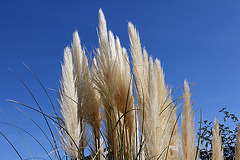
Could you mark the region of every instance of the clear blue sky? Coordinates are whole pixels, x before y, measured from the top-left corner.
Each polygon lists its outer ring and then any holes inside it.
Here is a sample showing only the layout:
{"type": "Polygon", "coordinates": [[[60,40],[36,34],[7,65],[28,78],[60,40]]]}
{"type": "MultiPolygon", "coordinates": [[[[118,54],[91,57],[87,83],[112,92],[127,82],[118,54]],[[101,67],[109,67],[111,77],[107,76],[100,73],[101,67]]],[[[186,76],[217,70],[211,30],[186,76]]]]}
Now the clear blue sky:
{"type": "MultiPolygon", "coordinates": [[[[240,116],[240,37],[240,1],[236,0],[227,1],[223,0],[186,0],[150,1],[129,1],[125,0],[117,1],[100,1],[89,0],[83,1],[77,0],[65,1],[19,0],[0,1],[0,91],[0,109],[4,110],[15,123],[32,133],[44,141],[44,137],[40,134],[38,129],[21,113],[10,103],[4,99],[14,99],[36,107],[31,97],[23,86],[8,68],[12,69],[20,75],[32,90],[47,113],[53,113],[45,95],[29,71],[23,66],[22,61],[29,66],[47,88],[59,89],[60,64],[62,60],[64,47],[71,44],[73,31],[78,30],[82,43],[90,52],[98,43],[96,29],[98,22],[98,9],[102,8],[107,20],[108,29],[120,37],[122,45],[129,50],[129,41],[127,31],[127,24],[130,20],[138,29],[142,44],[153,57],[160,59],[163,65],[167,84],[175,88],[182,84],[185,78],[190,82],[197,82],[191,89],[195,101],[194,109],[198,110],[203,107],[203,119],[213,120],[215,116],[221,118],[218,113],[221,108],[226,107],[237,116],[240,116]]],[[[26,159],[30,156],[17,130],[13,127],[0,124],[0,129],[16,146],[26,159]]],[[[17,155],[5,140],[0,135],[0,159],[17,159],[17,155]]],[[[31,150],[35,156],[44,157],[44,153],[31,138],[25,135],[31,146],[31,150]]],[[[42,121],[42,117],[26,108],[20,107],[26,112],[37,120],[42,121]]],[[[5,115],[0,112],[0,122],[9,122],[5,115]]],[[[51,96],[57,105],[55,92],[49,90],[51,96]]],[[[197,110],[197,120],[200,114],[197,110]]],[[[181,88],[178,93],[183,93],[181,88]]]]}

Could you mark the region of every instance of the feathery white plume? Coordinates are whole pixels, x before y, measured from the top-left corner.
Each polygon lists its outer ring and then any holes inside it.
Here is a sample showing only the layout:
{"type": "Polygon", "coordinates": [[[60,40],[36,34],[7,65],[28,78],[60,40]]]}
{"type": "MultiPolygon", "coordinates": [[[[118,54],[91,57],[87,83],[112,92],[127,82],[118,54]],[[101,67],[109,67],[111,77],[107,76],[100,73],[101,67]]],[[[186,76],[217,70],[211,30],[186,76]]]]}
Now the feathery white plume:
{"type": "Polygon", "coordinates": [[[77,94],[75,87],[75,80],[73,72],[73,64],[72,55],[71,51],[69,47],[66,47],[64,51],[64,62],[62,65],[62,73],[61,86],[60,99],[61,113],[63,117],[64,125],[65,126],[64,135],[66,139],[63,143],[65,144],[63,144],[66,148],[66,150],[70,156],[71,155],[74,159],[78,157],[78,150],[77,148],[81,139],[81,131],[80,129],[78,117],[77,94]]]}

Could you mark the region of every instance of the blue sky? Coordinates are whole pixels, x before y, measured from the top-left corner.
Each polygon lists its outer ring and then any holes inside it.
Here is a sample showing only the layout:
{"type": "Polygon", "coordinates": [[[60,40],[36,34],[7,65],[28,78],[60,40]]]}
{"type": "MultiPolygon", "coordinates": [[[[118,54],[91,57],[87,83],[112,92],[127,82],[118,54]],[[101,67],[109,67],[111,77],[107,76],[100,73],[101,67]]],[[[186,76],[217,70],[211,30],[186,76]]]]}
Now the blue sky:
{"type": "MultiPolygon", "coordinates": [[[[86,1],[75,0],[69,1],[49,1],[31,0],[18,1],[9,0],[0,2],[0,90],[0,109],[6,112],[15,123],[34,134],[43,139],[37,128],[21,113],[10,103],[4,99],[14,99],[36,107],[30,95],[16,77],[8,68],[12,69],[19,74],[33,92],[47,113],[53,112],[43,91],[31,74],[22,63],[26,63],[40,79],[46,88],[58,89],[59,84],[60,64],[62,60],[64,47],[71,44],[73,31],[78,30],[83,46],[84,44],[90,53],[98,44],[96,29],[98,24],[98,9],[102,8],[106,18],[108,27],[114,34],[119,36],[121,43],[125,48],[130,49],[127,31],[127,23],[132,22],[139,31],[142,45],[146,47],[149,54],[156,58],[160,59],[164,69],[167,84],[175,88],[183,84],[185,78],[190,82],[197,82],[191,89],[195,102],[194,109],[199,110],[201,106],[203,110],[203,119],[212,120],[216,117],[220,119],[218,110],[226,106],[229,111],[235,113],[239,118],[240,112],[240,44],[240,1],[234,0],[229,1],[223,0],[186,0],[150,1],[96,1],[92,0],[86,1]]],[[[16,129],[12,127],[0,124],[0,130],[11,140],[16,142],[16,146],[25,157],[29,157],[23,142],[16,129]]],[[[16,159],[17,155],[1,136],[0,139],[0,159],[16,159]]],[[[42,121],[42,117],[25,108],[21,108],[37,120],[42,121]]],[[[48,90],[56,105],[57,103],[56,96],[54,91],[48,90]]],[[[10,122],[1,112],[0,117],[0,122],[10,122]]],[[[44,155],[39,149],[32,149],[36,156],[44,155]]],[[[30,138],[27,138],[32,147],[35,148],[30,138]]],[[[180,88],[175,98],[183,92],[180,88]]],[[[199,118],[199,111],[196,111],[196,118],[199,118]]]]}

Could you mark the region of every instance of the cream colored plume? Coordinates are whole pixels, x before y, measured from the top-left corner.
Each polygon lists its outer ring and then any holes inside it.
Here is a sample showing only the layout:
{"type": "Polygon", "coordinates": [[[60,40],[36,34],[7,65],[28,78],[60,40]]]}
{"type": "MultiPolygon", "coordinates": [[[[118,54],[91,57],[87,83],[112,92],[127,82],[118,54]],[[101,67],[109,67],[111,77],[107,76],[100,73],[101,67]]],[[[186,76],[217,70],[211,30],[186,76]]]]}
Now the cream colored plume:
{"type": "Polygon", "coordinates": [[[75,31],[73,35],[73,42],[72,46],[73,50],[74,71],[75,76],[76,80],[75,84],[77,91],[78,99],[79,117],[81,119],[83,119],[83,113],[84,115],[83,107],[84,107],[82,103],[84,99],[85,86],[88,82],[89,84],[90,76],[87,58],[85,54],[85,50],[83,49],[82,49],[79,36],[77,31],[75,31]]]}
{"type": "Polygon", "coordinates": [[[187,81],[185,79],[184,84],[184,100],[183,109],[182,126],[181,124],[182,130],[182,137],[181,141],[182,147],[182,160],[191,160],[195,159],[196,154],[195,141],[195,137],[194,126],[195,128],[194,121],[194,114],[192,109],[191,98],[190,89],[187,81]]]}
{"type": "Polygon", "coordinates": [[[223,157],[223,151],[221,145],[221,135],[219,133],[219,122],[215,119],[213,128],[212,129],[213,133],[212,148],[212,154],[213,160],[221,160],[225,159],[223,157]]]}
{"type": "MultiPolygon", "coordinates": [[[[97,50],[96,59],[96,64],[94,71],[93,79],[97,89],[100,95],[104,110],[107,132],[107,138],[109,142],[115,158],[119,156],[119,148],[118,150],[119,145],[125,146],[130,156],[132,153],[132,136],[135,134],[133,129],[134,127],[134,111],[130,111],[133,109],[132,86],[129,59],[127,55],[126,49],[122,48],[118,37],[115,38],[114,34],[110,31],[107,31],[107,27],[105,18],[103,13],[101,9],[99,11],[99,50],[97,50]],[[129,112],[120,120],[118,126],[115,126],[118,120],[125,112],[129,112]],[[120,137],[122,140],[118,141],[120,137]]],[[[121,155],[122,157],[125,155],[121,155]]]]}
{"type": "MultiPolygon", "coordinates": [[[[131,45],[131,54],[133,61],[133,70],[136,78],[138,91],[138,100],[141,106],[142,106],[143,101],[139,101],[140,99],[144,99],[141,97],[145,96],[147,99],[147,95],[143,95],[143,92],[146,92],[146,87],[143,83],[145,78],[146,79],[148,77],[143,75],[147,75],[149,73],[145,70],[144,65],[143,57],[142,52],[142,51],[139,34],[132,23],[128,23],[128,27],[129,37],[131,45]],[[145,86],[145,88],[143,87],[145,86]]],[[[145,57],[145,58],[149,57],[146,55],[147,57],[145,57]]],[[[148,64],[146,64],[147,66],[148,68],[148,64]]]]}
{"type": "Polygon", "coordinates": [[[117,121],[116,113],[115,109],[113,105],[112,96],[114,89],[115,88],[111,85],[114,84],[114,79],[115,73],[113,69],[114,67],[114,61],[113,56],[117,55],[116,54],[115,51],[117,51],[113,47],[113,43],[115,43],[112,38],[111,40],[112,45],[110,46],[108,39],[110,37],[111,39],[112,33],[108,34],[106,22],[105,17],[101,9],[99,11],[99,30],[98,34],[99,38],[99,50],[97,50],[98,55],[97,53],[95,56],[97,63],[96,61],[97,66],[95,66],[94,71],[93,80],[100,95],[103,106],[104,113],[104,117],[106,124],[106,137],[110,145],[110,147],[113,153],[113,157],[116,159],[118,156],[118,142],[117,133],[115,127],[115,125],[117,121]]]}
{"type": "Polygon", "coordinates": [[[85,51],[82,49],[79,36],[77,31],[75,31],[73,35],[73,42],[72,46],[73,50],[74,71],[75,79],[76,77],[75,86],[77,91],[78,101],[78,118],[80,126],[80,129],[83,131],[82,140],[80,144],[80,148],[81,154],[85,155],[84,154],[84,150],[86,147],[86,135],[85,131],[86,129],[86,125],[84,119],[84,108],[83,104],[84,96],[84,92],[85,92],[84,88],[86,84],[84,83],[88,82],[84,79],[88,78],[89,70],[88,65],[87,58],[85,54],[85,51]]]}
{"type": "Polygon", "coordinates": [[[140,40],[139,35],[137,31],[134,27],[132,23],[129,23],[128,26],[130,42],[131,42],[131,53],[133,61],[133,69],[136,79],[137,97],[138,103],[138,107],[143,111],[144,109],[144,117],[143,112],[139,112],[140,126],[142,126],[142,122],[144,122],[143,126],[143,130],[147,152],[147,158],[160,159],[165,158],[166,154],[165,148],[169,145],[169,139],[171,134],[169,120],[169,110],[171,102],[171,98],[169,95],[169,91],[165,83],[163,71],[160,64],[160,62],[157,58],[154,63],[152,57],[148,58],[147,50],[141,48],[140,40]]]}
{"type": "Polygon", "coordinates": [[[64,61],[62,65],[62,73],[61,86],[60,99],[61,113],[63,117],[64,125],[65,130],[62,132],[64,133],[59,135],[64,139],[62,139],[63,144],[62,144],[66,150],[68,154],[74,158],[78,158],[78,150],[77,148],[80,142],[81,138],[81,132],[79,124],[78,113],[78,108],[77,104],[78,100],[77,96],[77,92],[75,88],[75,78],[73,72],[74,71],[73,64],[72,55],[71,51],[69,47],[66,47],[64,51],[64,61]]]}
{"type": "MultiPolygon", "coordinates": [[[[73,46],[72,44],[73,49],[74,61],[74,71],[76,77],[76,81],[75,85],[77,89],[78,97],[78,110],[79,110],[78,114],[80,123],[80,127],[85,130],[86,124],[87,123],[91,124],[93,135],[94,149],[96,153],[98,149],[100,144],[100,124],[101,126],[100,117],[100,103],[99,96],[94,87],[94,85],[92,81],[91,74],[86,54],[84,49],[82,49],[79,36],[77,31],[75,31],[73,35],[73,46]]],[[[86,141],[82,141],[81,145],[82,151],[83,151],[86,146],[86,141]]],[[[84,133],[84,140],[86,136],[84,133]]]]}

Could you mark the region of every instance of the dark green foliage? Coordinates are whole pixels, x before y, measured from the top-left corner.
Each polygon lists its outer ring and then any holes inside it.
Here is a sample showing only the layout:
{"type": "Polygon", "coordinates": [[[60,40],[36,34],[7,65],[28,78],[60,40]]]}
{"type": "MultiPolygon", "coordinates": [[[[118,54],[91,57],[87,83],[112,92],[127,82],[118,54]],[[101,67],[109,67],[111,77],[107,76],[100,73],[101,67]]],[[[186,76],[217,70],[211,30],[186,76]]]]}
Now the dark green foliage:
{"type": "MultiPolygon", "coordinates": [[[[223,119],[224,123],[219,123],[219,130],[222,136],[222,141],[223,153],[226,160],[233,160],[235,155],[235,151],[236,137],[238,129],[239,120],[238,119],[234,114],[230,114],[226,109],[227,108],[224,108],[219,111],[219,112],[223,114],[223,119]],[[226,122],[227,120],[231,122],[232,122],[233,126],[234,129],[230,129],[229,126],[227,126],[226,122]]],[[[213,121],[204,120],[202,125],[201,132],[201,142],[202,148],[200,151],[200,159],[203,160],[211,160],[212,158],[212,140],[213,136],[212,131],[213,121]]]]}

